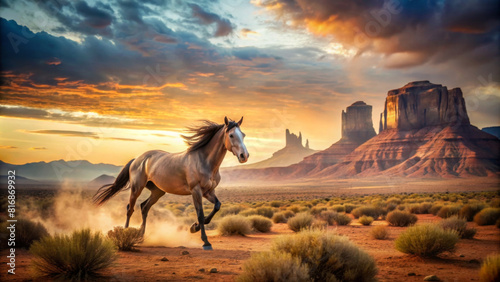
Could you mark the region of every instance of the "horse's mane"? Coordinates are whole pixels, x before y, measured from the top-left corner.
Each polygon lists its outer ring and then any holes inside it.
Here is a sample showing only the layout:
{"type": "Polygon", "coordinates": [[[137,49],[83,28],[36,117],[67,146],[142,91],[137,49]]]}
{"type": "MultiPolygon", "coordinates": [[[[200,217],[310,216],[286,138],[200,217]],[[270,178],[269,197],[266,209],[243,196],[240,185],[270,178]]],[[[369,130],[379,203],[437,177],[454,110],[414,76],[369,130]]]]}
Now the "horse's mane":
{"type": "MultiPolygon", "coordinates": [[[[186,131],[193,134],[189,136],[181,135],[187,145],[189,146],[187,150],[188,152],[192,152],[197,150],[207,145],[217,132],[225,126],[225,124],[218,124],[214,122],[207,120],[202,120],[202,125],[197,127],[188,127],[186,131]]],[[[239,125],[235,121],[230,121],[226,129],[229,130],[234,127],[239,125]]]]}

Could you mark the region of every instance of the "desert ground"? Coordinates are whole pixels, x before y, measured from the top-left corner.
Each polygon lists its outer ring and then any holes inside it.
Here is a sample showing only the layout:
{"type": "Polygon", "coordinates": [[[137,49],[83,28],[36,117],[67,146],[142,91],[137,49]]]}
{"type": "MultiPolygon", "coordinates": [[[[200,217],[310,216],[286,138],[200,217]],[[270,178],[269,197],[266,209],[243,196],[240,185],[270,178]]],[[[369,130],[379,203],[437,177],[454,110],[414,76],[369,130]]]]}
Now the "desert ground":
{"type": "MultiPolygon", "coordinates": [[[[172,217],[180,216],[161,212],[165,206],[181,203],[189,210],[190,197],[182,197],[167,195],[153,208],[149,218],[147,235],[155,238],[146,242],[133,252],[118,252],[118,258],[111,268],[107,269],[98,280],[105,281],[188,281],[199,280],[222,281],[234,281],[243,271],[243,264],[251,257],[252,253],[268,251],[275,237],[295,234],[286,223],[274,223],[269,233],[254,232],[248,235],[221,236],[217,230],[207,230],[208,237],[213,246],[214,251],[204,251],[201,247],[200,233],[190,234],[181,222],[187,222],[191,219],[177,219],[175,226],[176,230],[172,231],[172,217]]],[[[363,226],[350,214],[353,221],[347,226],[328,226],[324,231],[346,236],[375,259],[378,270],[377,277],[379,281],[422,281],[425,276],[436,275],[443,281],[477,281],[481,262],[489,255],[500,253],[500,229],[493,225],[479,226],[473,222],[468,222],[468,227],[477,228],[477,235],[472,239],[460,239],[454,252],[446,252],[435,258],[423,258],[402,253],[395,249],[394,241],[408,227],[396,227],[388,226],[389,236],[387,240],[375,240],[370,235],[369,230],[377,225],[388,225],[387,221],[380,219],[373,222],[371,226],[363,226]]],[[[478,179],[458,179],[430,181],[422,180],[395,180],[391,183],[381,181],[353,180],[340,181],[336,186],[330,184],[296,183],[285,186],[258,186],[244,185],[236,187],[223,186],[218,189],[219,198],[223,204],[221,211],[239,203],[246,203],[278,201],[324,201],[330,197],[369,196],[383,194],[387,196],[416,193],[428,198],[437,193],[458,193],[472,191],[498,191],[497,179],[482,178],[478,179]]],[[[104,214],[98,210],[88,209],[87,203],[93,191],[84,191],[81,198],[66,197],[73,210],[69,209],[66,202],[64,211],[70,218],[62,220],[41,220],[51,233],[64,232],[96,222],[95,229],[106,231],[124,221],[125,213],[122,207],[126,204],[127,192],[122,193],[112,201],[104,214]],[[109,221],[102,219],[107,216],[113,219],[109,221]]],[[[7,250],[1,250],[1,266],[0,281],[46,281],[46,278],[35,277],[31,264],[33,257],[28,250],[17,249],[16,275],[6,275],[7,250]]],[[[55,198],[55,203],[62,200],[57,196],[59,192],[37,190],[29,192],[40,198],[55,198]]],[[[417,224],[440,222],[441,218],[431,214],[417,214],[417,224]]],[[[131,226],[140,226],[139,212],[135,212],[131,226]]],[[[31,218],[40,219],[33,210],[29,213],[28,208],[24,210],[31,218]]],[[[47,217],[61,216],[57,209],[47,217]]],[[[211,205],[206,205],[206,210],[210,209],[211,205]]]]}

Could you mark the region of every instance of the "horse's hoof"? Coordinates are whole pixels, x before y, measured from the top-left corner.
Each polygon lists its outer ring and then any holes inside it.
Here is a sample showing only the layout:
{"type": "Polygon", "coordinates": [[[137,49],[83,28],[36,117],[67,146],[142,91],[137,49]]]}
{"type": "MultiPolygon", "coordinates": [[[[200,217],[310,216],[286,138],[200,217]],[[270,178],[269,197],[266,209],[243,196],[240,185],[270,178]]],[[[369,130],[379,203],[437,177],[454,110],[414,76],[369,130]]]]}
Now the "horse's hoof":
{"type": "Polygon", "coordinates": [[[190,228],[190,232],[193,233],[195,233],[199,231],[201,229],[199,228],[197,223],[193,223],[190,228]]]}
{"type": "Polygon", "coordinates": [[[213,249],[211,245],[207,245],[209,246],[203,246],[203,250],[213,250],[213,249]]]}

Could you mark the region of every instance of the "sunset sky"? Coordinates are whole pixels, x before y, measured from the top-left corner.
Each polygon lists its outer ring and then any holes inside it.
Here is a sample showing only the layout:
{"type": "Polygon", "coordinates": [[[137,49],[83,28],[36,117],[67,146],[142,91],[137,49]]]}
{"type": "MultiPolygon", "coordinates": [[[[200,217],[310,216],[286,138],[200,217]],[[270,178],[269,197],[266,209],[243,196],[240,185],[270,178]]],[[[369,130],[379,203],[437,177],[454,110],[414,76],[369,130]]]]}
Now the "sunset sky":
{"type": "MultiPolygon", "coordinates": [[[[500,125],[500,29],[499,0],[387,1],[303,0],[137,1],[0,0],[1,33],[0,160],[17,164],[41,161],[86,159],[94,163],[102,162],[120,165],[147,150],[156,149],[177,152],[186,148],[180,137],[184,128],[204,118],[222,123],[225,115],[235,120],[244,116],[243,129],[251,163],[265,159],[285,145],[285,129],[302,133],[313,149],[325,149],[340,138],[340,112],[355,101],[362,100],[373,106],[373,121],[376,132],[388,89],[400,88],[410,81],[425,80],[463,90],[471,123],[480,128],[500,125]]],[[[224,166],[237,165],[237,159],[228,155],[224,166]]]]}

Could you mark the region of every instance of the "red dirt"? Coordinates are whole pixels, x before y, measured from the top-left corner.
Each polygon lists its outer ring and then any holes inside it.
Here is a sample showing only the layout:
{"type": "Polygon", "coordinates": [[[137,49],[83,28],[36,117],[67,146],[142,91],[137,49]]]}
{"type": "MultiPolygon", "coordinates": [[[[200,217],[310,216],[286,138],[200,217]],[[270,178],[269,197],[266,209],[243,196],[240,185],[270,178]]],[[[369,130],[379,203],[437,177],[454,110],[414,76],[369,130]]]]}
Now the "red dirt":
{"type": "MultiPolygon", "coordinates": [[[[200,242],[200,248],[170,247],[140,247],[139,252],[119,252],[119,257],[114,266],[104,273],[106,277],[98,280],[109,281],[187,281],[209,279],[213,281],[233,281],[242,271],[242,265],[250,257],[251,253],[269,250],[272,239],[283,234],[292,234],[286,224],[274,224],[271,233],[261,234],[253,234],[245,237],[239,236],[224,237],[217,235],[217,231],[208,231],[209,239],[214,246],[214,251],[202,251],[201,246],[201,241],[198,234],[191,234],[193,242],[200,242]],[[216,268],[218,273],[210,273],[211,268],[216,268]],[[165,256],[169,261],[160,261],[165,256]],[[183,256],[183,251],[190,252],[183,256]]],[[[436,275],[444,281],[478,281],[478,274],[480,263],[487,255],[500,252],[500,229],[493,226],[478,226],[474,223],[469,223],[470,227],[475,227],[478,231],[474,240],[461,239],[454,253],[446,253],[437,258],[421,258],[400,253],[394,247],[394,241],[405,228],[397,227],[389,227],[389,240],[373,240],[369,234],[370,226],[360,226],[355,219],[349,226],[335,226],[329,227],[327,232],[336,232],[341,235],[345,235],[375,258],[379,269],[378,280],[383,281],[422,281],[426,275],[436,275]],[[409,273],[415,273],[415,276],[408,276],[409,273]]],[[[26,250],[17,250],[16,275],[6,275],[7,250],[2,250],[1,255],[2,270],[0,274],[0,280],[24,281],[34,279],[30,266],[31,256],[26,250]]],[[[440,221],[440,218],[430,215],[418,215],[419,223],[440,221]]],[[[386,221],[378,220],[373,225],[386,225],[386,221]]]]}

